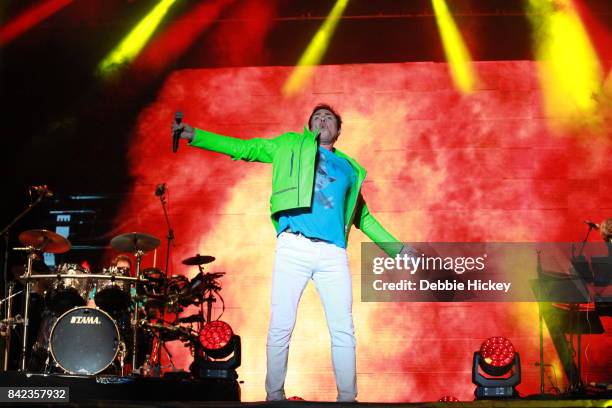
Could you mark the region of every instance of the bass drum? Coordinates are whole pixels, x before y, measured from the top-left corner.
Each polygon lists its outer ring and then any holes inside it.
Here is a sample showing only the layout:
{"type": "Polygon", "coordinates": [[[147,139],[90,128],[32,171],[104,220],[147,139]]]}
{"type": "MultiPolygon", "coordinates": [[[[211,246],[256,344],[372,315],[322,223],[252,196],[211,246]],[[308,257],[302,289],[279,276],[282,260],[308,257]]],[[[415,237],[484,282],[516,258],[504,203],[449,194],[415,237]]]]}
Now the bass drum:
{"type": "Polygon", "coordinates": [[[61,369],[70,374],[85,375],[92,375],[102,372],[114,361],[120,348],[120,338],[117,326],[112,318],[105,312],[97,308],[83,307],[76,307],[60,316],[52,328],[50,336],[50,348],[52,357],[61,369]]]}

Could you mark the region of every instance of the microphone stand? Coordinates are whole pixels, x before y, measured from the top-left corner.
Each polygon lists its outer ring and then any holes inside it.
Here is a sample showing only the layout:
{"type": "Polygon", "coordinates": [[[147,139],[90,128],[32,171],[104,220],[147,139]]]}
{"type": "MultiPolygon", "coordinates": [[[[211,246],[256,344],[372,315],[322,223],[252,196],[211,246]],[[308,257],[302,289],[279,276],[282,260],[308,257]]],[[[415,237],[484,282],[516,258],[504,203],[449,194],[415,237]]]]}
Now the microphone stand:
{"type": "Polygon", "coordinates": [[[161,191],[156,191],[156,195],[159,197],[162,207],[164,215],[168,230],[167,235],[167,249],[166,254],[165,267],[166,275],[170,274],[169,273],[169,261],[171,245],[175,247],[175,238],[173,229],[171,225],[167,209],[167,203],[165,194],[166,190],[165,185],[162,185],[161,191]]]}
{"type": "MultiPolygon", "coordinates": [[[[4,236],[4,248],[3,271],[3,284],[4,298],[8,298],[8,263],[10,235],[10,229],[20,220],[37,206],[46,197],[46,193],[43,191],[39,191],[39,194],[35,201],[31,203],[20,213],[6,226],[0,232],[0,236],[4,236]]],[[[9,315],[8,305],[4,315],[7,319],[9,315]]],[[[29,297],[26,301],[29,301],[29,297]]],[[[24,340],[25,343],[28,340],[24,340]]]]}
{"type": "MultiPolygon", "coordinates": [[[[163,210],[164,216],[167,226],[167,246],[165,264],[165,272],[167,277],[171,276],[170,275],[169,270],[169,260],[170,256],[171,246],[175,246],[175,238],[173,229],[171,225],[167,209],[166,190],[165,184],[162,184],[161,190],[156,191],[156,195],[158,195],[163,210]]],[[[156,354],[153,361],[156,361],[158,368],[161,372],[161,347],[157,346],[157,350],[153,350],[156,354]]],[[[165,306],[162,310],[162,320],[165,321],[165,314],[166,310],[165,306]]],[[[172,355],[168,353],[171,361],[172,355]]],[[[162,345],[165,347],[162,341],[162,345]]],[[[160,341],[162,339],[157,339],[160,341]]]]}

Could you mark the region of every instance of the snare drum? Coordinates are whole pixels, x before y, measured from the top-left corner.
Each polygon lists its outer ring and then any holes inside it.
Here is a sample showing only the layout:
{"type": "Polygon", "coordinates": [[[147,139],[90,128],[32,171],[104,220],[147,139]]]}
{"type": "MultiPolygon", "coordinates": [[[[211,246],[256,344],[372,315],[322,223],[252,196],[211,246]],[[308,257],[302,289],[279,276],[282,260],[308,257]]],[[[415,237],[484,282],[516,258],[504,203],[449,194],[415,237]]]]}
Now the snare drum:
{"type": "Polygon", "coordinates": [[[58,318],[51,331],[50,338],[50,349],[52,357],[61,369],[70,374],[94,375],[106,369],[115,359],[120,348],[121,341],[117,326],[112,318],[105,312],[96,308],[84,307],[78,307],[68,311],[58,318]]]}
{"type": "MultiPolygon", "coordinates": [[[[96,285],[96,293],[94,298],[96,306],[112,314],[129,309],[131,299],[130,294],[130,282],[123,280],[99,279],[96,285]]],[[[116,276],[129,276],[129,268],[112,266],[104,269],[101,274],[116,276]]]]}
{"type": "MultiPolygon", "coordinates": [[[[64,278],[52,280],[49,285],[45,298],[47,306],[51,310],[58,316],[62,314],[73,307],[82,306],[86,304],[88,294],[91,284],[89,279],[77,278],[64,278]]],[[[66,263],[59,264],[54,272],[64,275],[87,274],[90,272],[77,264],[71,264],[66,263]]]]}

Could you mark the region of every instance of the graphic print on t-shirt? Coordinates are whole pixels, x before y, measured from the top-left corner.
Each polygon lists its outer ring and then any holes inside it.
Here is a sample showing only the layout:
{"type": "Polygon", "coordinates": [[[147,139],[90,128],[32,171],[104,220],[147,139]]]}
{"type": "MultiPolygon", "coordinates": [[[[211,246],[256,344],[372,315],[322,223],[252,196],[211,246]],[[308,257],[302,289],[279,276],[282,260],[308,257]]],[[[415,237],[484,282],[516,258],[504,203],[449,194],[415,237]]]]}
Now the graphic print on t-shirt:
{"type": "Polygon", "coordinates": [[[337,180],[328,174],[327,167],[327,163],[324,153],[323,155],[320,151],[318,157],[318,162],[316,172],[314,194],[315,192],[315,200],[325,208],[334,208],[334,202],[332,196],[328,197],[322,192],[329,184],[333,183],[337,180]]]}

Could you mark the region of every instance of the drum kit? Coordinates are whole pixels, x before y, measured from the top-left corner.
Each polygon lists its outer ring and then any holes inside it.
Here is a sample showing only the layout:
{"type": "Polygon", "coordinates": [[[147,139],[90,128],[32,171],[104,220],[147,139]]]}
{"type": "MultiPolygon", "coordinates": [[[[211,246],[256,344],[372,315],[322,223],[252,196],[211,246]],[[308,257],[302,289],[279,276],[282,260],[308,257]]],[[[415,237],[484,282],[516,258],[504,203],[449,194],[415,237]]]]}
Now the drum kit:
{"type": "MultiPolygon", "coordinates": [[[[28,253],[25,273],[17,279],[24,284],[24,309],[20,364],[20,370],[26,370],[28,351],[28,337],[32,292],[42,294],[45,306],[52,320],[47,326],[48,333],[44,333],[46,352],[45,373],[51,370],[78,375],[93,375],[115,369],[125,376],[124,360],[131,353],[132,374],[145,372],[137,368],[139,349],[138,334],[147,336],[153,341],[142,366],[160,366],[162,348],[166,352],[172,364],[172,357],[164,343],[173,340],[180,340],[190,347],[194,347],[204,323],[211,320],[211,308],[221,287],[217,281],[224,273],[204,273],[202,265],[214,261],[215,257],[198,255],[185,259],[182,264],[198,266],[199,272],[192,280],[180,275],[168,277],[158,268],[142,268],[143,255],[157,248],[161,241],[152,235],[136,232],[122,234],[113,238],[110,243],[115,251],[133,255],[136,260],[134,277],[130,276],[130,268],[114,266],[102,269],[101,273],[95,274],[80,265],[67,263],[58,265],[51,273],[35,273],[33,266],[43,252],[58,254],[70,251],[71,245],[67,239],[51,231],[36,229],[20,233],[19,240],[25,246],[17,249],[28,253]],[[200,306],[200,313],[185,317],[178,316],[189,305],[200,306]],[[203,318],[205,303],[208,307],[207,319],[203,318]],[[90,298],[95,300],[95,308],[87,304],[90,298]],[[171,323],[165,317],[172,314],[176,317],[171,323]]],[[[11,322],[10,311],[6,317],[11,322]]]]}

